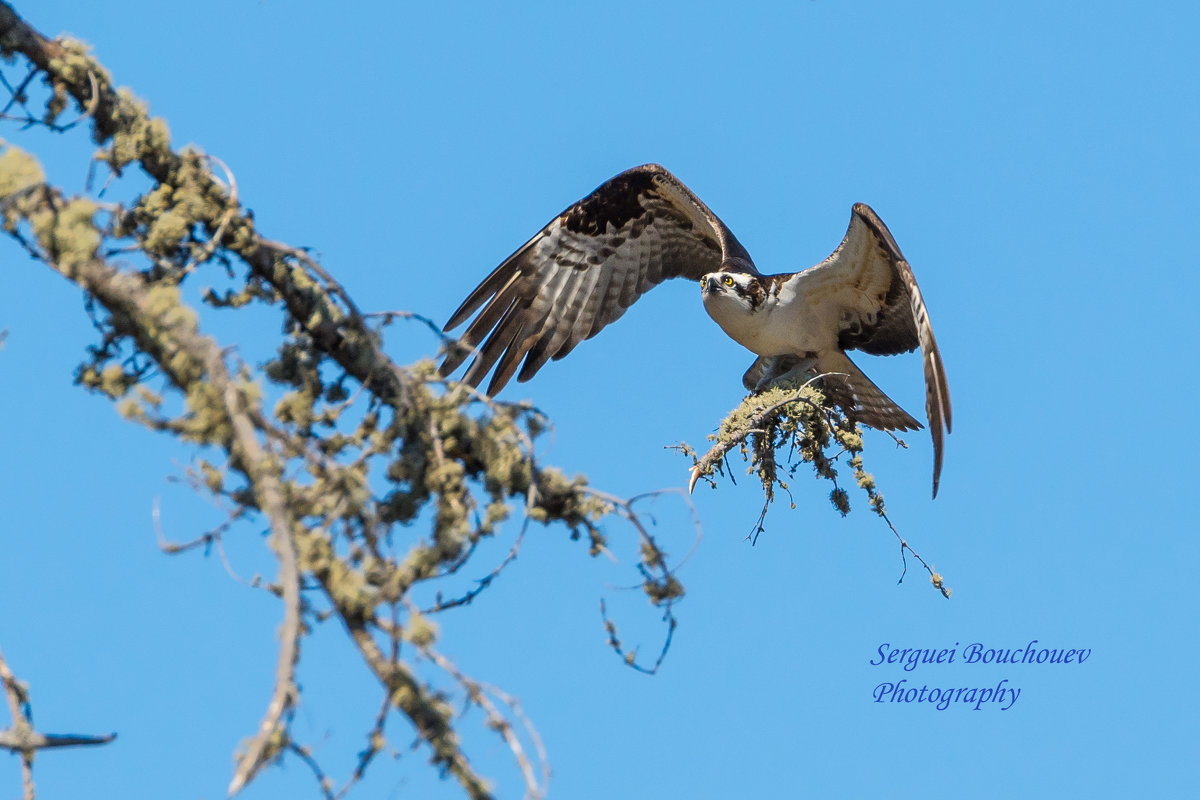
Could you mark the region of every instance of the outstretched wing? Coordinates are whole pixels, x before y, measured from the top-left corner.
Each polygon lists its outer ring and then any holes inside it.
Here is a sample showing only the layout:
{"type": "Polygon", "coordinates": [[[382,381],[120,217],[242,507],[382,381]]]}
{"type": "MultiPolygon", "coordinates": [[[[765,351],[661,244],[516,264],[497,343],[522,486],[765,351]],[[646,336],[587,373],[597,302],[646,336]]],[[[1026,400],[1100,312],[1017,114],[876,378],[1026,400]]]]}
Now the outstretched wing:
{"type": "Polygon", "coordinates": [[[944,436],[951,428],[951,405],[943,363],[922,296],[910,266],[886,226],[869,206],[858,202],[854,207],[846,236],[838,247],[826,260],[798,276],[809,291],[825,293],[840,315],[838,343],[843,350],[858,349],[871,354],[889,355],[907,352],[921,346],[926,392],[926,410],[934,447],[933,493],[936,497],[942,464],[944,436]]]}
{"type": "Polygon", "coordinates": [[[560,214],[528,242],[496,268],[464,301],[445,326],[448,332],[479,312],[438,369],[442,377],[450,374],[475,351],[463,381],[475,386],[495,367],[487,392],[494,395],[507,384],[524,358],[517,380],[529,380],[549,359],[562,359],[578,344],[620,317],[640,296],[665,279],[679,277],[699,280],[703,275],[726,268],[755,271],[749,255],[723,223],[667,169],[649,163],[617,175],[560,214]]]}

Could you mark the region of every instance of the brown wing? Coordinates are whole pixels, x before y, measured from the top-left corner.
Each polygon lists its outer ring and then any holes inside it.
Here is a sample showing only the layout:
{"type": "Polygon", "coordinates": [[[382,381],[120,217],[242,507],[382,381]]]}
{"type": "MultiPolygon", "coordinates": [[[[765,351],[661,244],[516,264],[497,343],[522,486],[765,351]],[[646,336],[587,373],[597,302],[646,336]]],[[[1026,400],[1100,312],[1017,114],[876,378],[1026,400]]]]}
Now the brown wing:
{"type": "Polygon", "coordinates": [[[487,392],[494,395],[506,385],[524,357],[518,380],[527,381],[550,359],[558,360],[620,316],[643,294],[665,279],[680,277],[697,280],[709,272],[732,268],[755,271],[749,255],[723,223],[688,189],[664,167],[650,163],[619,174],[564,211],[498,267],[465,300],[444,327],[449,332],[479,311],[438,369],[442,377],[450,374],[474,352],[475,356],[463,379],[475,387],[495,367],[487,392]]]}
{"type": "Polygon", "coordinates": [[[919,346],[922,352],[926,393],[926,410],[934,447],[933,494],[936,498],[943,458],[944,435],[951,430],[951,405],[944,367],[924,302],[912,270],[886,226],[869,206],[859,203],[854,206],[848,231],[840,245],[825,261],[802,274],[801,279],[810,285],[819,284],[825,286],[839,306],[840,318],[838,344],[844,349],[858,349],[871,354],[888,355],[908,352],[919,346]]]}

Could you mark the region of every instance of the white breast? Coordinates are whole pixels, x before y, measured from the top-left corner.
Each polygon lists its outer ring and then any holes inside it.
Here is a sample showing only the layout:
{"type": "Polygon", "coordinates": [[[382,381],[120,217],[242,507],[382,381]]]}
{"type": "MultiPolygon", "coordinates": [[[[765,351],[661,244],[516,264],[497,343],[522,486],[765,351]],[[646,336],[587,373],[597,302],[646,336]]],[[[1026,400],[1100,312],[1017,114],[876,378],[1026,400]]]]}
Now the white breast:
{"type": "Polygon", "coordinates": [[[833,309],[828,305],[808,302],[812,299],[797,291],[801,285],[795,279],[782,283],[776,295],[769,294],[757,309],[751,310],[747,302],[735,294],[728,292],[703,294],[706,311],[730,337],[757,355],[766,356],[790,354],[801,355],[812,352],[820,352],[836,348],[838,324],[836,319],[829,318],[833,309]]]}

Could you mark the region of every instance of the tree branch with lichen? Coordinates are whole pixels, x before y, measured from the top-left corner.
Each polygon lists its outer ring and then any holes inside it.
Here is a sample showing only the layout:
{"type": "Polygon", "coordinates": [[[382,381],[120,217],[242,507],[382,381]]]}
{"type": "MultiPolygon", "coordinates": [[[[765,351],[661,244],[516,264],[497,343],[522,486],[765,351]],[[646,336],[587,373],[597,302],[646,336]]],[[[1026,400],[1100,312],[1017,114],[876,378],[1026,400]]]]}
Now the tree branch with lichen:
{"type": "MultiPolygon", "coordinates": [[[[503,709],[520,720],[518,706],[500,691],[472,680],[432,648],[439,634],[431,616],[465,606],[480,594],[469,592],[461,602],[443,602],[434,588],[468,564],[480,541],[494,536],[518,505],[529,522],[561,523],[595,555],[609,550],[603,520],[625,521],[638,536],[642,589],[668,616],[667,644],[675,626],[670,604],[684,592],[666,556],[630,503],[605,495],[535,459],[533,444],[548,422],[530,405],[497,402],[467,387],[438,379],[431,364],[404,366],[392,362],[383,349],[384,328],[393,318],[364,315],[347,292],[307,250],[265,238],[240,202],[232,169],[195,149],[174,150],[167,125],[126,89],[116,89],[106,69],[78,42],[45,38],[0,1],[0,50],[22,77],[5,83],[12,97],[1,118],[63,134],[87,128],[98,148],[94,163],[110,172],[103,198],[49,185],[35,156],[10,143],[0,154],[0,226],[28,255],[77,285],[85,295],[99,337],[76,372],[76,383],[113,401],[129,420],[175,437],[195,451],[185,479],[223,504],[229,520],[195,540],[209,545],[249,525],[262,524],[279,573],[260,587],[281,599],[283,620],[270,698],[258,729],[240,749],[229,790],[235,793],[288,753],[310,765],[325,795],[341,796],[360,779],[375,755],[386,748],[385,724],[392,712],[406,720],[434,764],[476,799],[492,793],[463,750],[446,687],[457,686],[509,745],[530,795],[544,795],[546,770],[534,770],[503,709]],[[339,791],[290,727],[300,700],[301,644],[315,626],[336,618],[380,687],[383,708],[368,731],[369,748],[339,791]],[[272,359],[255,369],[199,322],[197,305],[234,312],[249,307],[272,309],[282,318],[284,333],[272,359]],[[122,178],[135,169],[150,180],[149,188],[122,190],[122,178]],[[201,276],[222,288],[200,291],[192,286],[201,276]],[[77,118],[60,122],[73,102],[77,118]]],[[[487,575],[482,592],[514,558],[521,536],[506,559],[487,575]]]]}

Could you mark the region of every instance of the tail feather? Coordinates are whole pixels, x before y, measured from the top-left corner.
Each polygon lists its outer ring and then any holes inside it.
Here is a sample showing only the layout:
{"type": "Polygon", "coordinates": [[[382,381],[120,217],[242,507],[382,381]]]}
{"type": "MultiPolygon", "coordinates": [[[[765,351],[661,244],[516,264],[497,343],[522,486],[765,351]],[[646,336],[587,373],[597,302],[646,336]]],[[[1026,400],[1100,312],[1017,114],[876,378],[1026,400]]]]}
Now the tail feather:
{"type": "Polygon", "coordinates": [[[895,403],[880,389],[842,352],[823,352],[819,357],[816,368],[818,373],[827,374],[822,380],[827,395],[848,414],[863,424],[879,430],[918,430],[925,427],[895,403]]]}

